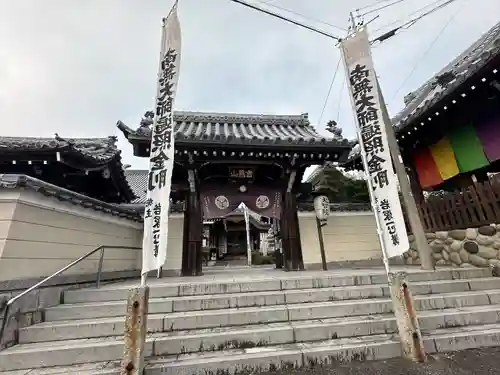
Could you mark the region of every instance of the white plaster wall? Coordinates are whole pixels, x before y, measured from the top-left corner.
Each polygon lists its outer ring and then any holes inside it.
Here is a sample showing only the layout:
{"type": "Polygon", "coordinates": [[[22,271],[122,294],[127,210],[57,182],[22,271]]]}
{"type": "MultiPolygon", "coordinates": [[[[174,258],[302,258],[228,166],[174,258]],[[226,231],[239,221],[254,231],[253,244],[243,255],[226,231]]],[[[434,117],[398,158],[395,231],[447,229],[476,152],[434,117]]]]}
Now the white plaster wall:
{"type": "MultiPolygon", "coordinates": [[[[136,247],[140,247],[142,243],[142,224],[54,199],[29,190],[2,190],[0,194],[0,280],[10,280],[43,277],[56,271],[81,256],[101,245],[136,247]]],[[[102,271],[118,271],[138,269],[141,261],[140,250],[124,249],[106,249],[102,271]]],[[[99,255],[95,254],[64,273],[64,275],[77,274],[96,273],[99,255]]]]}
{"type": "MultiPolygon", "coordinates": [[[[353,261],[362,261],[382,258],[382,254],[376,231],[376,226],[375,219],[371,211],[364,212],[333,212],[328,221],[328,224],[322,228],[327,263],[353,261]]],[[[318,234],[314,212],[298,212],[299,224],[303,257],[305,266],[321,264],[321,257],[318,234]]]]}

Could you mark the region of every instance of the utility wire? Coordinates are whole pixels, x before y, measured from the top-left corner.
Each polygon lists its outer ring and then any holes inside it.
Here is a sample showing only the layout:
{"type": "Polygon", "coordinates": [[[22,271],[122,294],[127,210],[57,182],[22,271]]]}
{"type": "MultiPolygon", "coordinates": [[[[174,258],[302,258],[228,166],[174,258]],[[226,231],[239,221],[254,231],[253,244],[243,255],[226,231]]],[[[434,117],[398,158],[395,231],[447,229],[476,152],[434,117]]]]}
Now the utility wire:
{"type": "Polygon", "coordinates": [[[428,54],[432,49],[436,43],[457,15],[461,9],[461,6],[448,20],[443,26],[435,37],[432,41],[429,46],[421,57],[417,60],[409,74],[401,84],[398,89],[392,97],[391,101],[393,101],[408,81],[412,76],[422,61],[428,54]]]}
{"type": "Polygon", "coordinates": [[[385,2],[393,1],[395,0],[378,0],[374,2],[358,8],[354,10],[357,12],[361,11],[362,10],[370,8],[385,2]]]}
{"type": "Polygon", "coordinates": [[[229,0],[233,2],[261,12],[272,16],[282,20],[296,25],[301,27],[328,37],[337,41],[337,42],[341,42],[341,38],[328,33],[313,27],[285,17],[279,14],[256,6],[252,4],[246,2],[242,0],[229,0]]]}
{"type": "Polygon", "coordinates": [[[341,104],[344,94],[345,91],[343,90],[347,87],[343,84],[342,83],[340,87],[339,98],[337,103],[336,116],[335,118],[337,122],[338,124],[340,120],[340,116],[341,104]]]}
{"type": "Polygon", "coordinates": [[[394,28],[380,36],[371,41],[371,44],[378,42],[382,42],[395,35],[399,31],[404,29],[408,29],[414,25],[423,18],[450,4],[457,0],[448,0],[443,3],[426,12],[415,18],[395,28],[394,28]]]}
{"type": "Polygon", "coordinates": [[[346,29],[338,26],[318,19],[310,17],[305,15],[289,9],[278,5],[272,4],[268,2],[261,0],[257,0],[257,2],[261,3],[274,8],[285,11],[292,14],[296,15],[308,20],[324,24],[335,28],[339,30],[346,31],[348,30],[346,29]]]}
{"type": "MultiPolygon", "coordinates": [[[[410,17],[422,11],[423,11],[431,6],[432,6],[443,1],[444,0],[436,0],[431,3],[427,4],[427,5],[416,10],[410,13],[403,18],[406,18],[410,17]]],[[[374,30],[371,32],[376,32],[386,28],[395,24],[403,22],[405,20],[401,18],[397,20],[389,23],[374,30]]]]}
{"type": "Polygon", "coordinates": [[[340,56],[337,63],[331,82],[328,91],[327,95],[324,102],[320,116],[318,122],[318,126],[320,126],[326,107],[332,90],[335,80],[339,70],[340,64],[342,60],[342,57],[340,56]]]}
{"type": "Polygon", "coordinates": [[[407,0],[397,0],[389,4],[373,9],[359,15],[361,17],[387,8],[402,2],[407,0]]]}

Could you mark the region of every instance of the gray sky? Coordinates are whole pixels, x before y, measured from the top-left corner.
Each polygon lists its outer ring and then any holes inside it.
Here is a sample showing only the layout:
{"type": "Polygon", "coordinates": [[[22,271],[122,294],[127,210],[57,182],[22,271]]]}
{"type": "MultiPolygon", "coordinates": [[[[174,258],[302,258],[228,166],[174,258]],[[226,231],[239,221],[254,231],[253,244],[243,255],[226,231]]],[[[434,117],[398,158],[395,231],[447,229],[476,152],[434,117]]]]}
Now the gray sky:
{"type": "MultiPolygon", "coordinates": [[[[147,162],[133,157],[131,148],[114,126],[119,119],[135,128],[143,113],[153,107],[158,63],[161,18],[166,15],[173,0],[0,0],[0,129],[3,136],[51,136],[56,132],[65,137],[92,137],[118,135],[125,160],[135,168],[147,168],[147,162]]],[[[179,11],[183,41],[182,60],[176,110],[281,114],[298,114],[308,111],[312,124],[317,125],[340,53],[332,40],[225,0],[180,0],[179,11]]],[[[415,89],[465,49],[499,20],[500,0],[458,0],[450,6],[433,14],[374,49],[375,64],[392,115],[402,108],[404,95],[415,89]],[[425,58],[421,58],[452,15],[452,20],[425,58]],[[395,97],[396,92],[418,62],[418,67],[395,97]]],[[[349,11],[377,0],[274,0],[268,2],[328,23],[346,28],[349,11]]],[[[337,78],[319,128],[321,132],[326,120],[337,119],[347,137],[354,137],[353,117],[346,94],[343,70],[337,78]]],[[[380,16],[370,27],[372,35],[380,35],[384,30],[376,30],[399,19],[408,20],[407,14],[435,0],[407,0],[379,12],[380,16]]],[[[344,31],[290,14],[289,16],[334,34],[342,35],[344,31]]],[[[248,0],[259,5],[263,2],[248,0]]]]}

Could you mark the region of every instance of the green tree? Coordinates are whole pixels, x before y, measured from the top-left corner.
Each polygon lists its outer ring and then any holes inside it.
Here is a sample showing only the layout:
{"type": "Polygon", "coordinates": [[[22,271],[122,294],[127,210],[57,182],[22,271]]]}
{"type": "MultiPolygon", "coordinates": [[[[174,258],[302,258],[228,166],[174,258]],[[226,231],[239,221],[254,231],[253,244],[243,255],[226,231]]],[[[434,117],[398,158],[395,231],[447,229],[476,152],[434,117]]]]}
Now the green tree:
{"type": "Polygon", "coordinates": [[[366,182],[363,180],[359,180],[346,176],[339,170],[333,166],[326,166],[319,176],[314,188],[315,191],[326,195],[332,203],[347,202],[369,202],[370,200],[366,182]]]}

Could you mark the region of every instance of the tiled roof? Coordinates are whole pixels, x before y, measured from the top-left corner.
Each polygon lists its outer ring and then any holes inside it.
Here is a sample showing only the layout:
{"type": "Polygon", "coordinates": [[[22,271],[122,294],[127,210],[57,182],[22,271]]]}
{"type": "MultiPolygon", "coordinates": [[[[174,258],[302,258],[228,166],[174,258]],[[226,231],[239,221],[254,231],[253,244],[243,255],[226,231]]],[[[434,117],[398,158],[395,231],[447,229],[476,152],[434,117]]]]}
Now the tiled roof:
{"type": "Polygon", "coordinates": [[[121,193],[127,200],[135,198],[123,175],[123,167],[121,157],[121,151],[117,147],[117,136],[111,136],[104,138],[62,138],[56,133],[54,138],[16,137],[0,137],[0,152],[9,153],[24,153],[50,151],[70,154],[81,158],[94,166],[101,166],[107,164],[112,164],[122,189],[121,193]]]}
{"type": "MultiPolygon", "coordinates": [[[[396,132],[402,131],[432,108],[441,100],[452,93],[462,84],[481,70],[489,62],[500,55],[500,23],[498,23],[486,33],[477,41],[418,89],[409,94],[405,98],[405,108],[401,111],[392,119],[392,123],[396,128],[396,132]]],[[[360,152],[359,146],[355,145],[349,155],[348,162],[358,157],[360,152]]]]}
{"type": "MultiPolygon", "coordinates": [[[[330,147],[334,146],[347,147],[348,142],[340,137],[328,138],[318,134],[309,122],[307,114],[291,116],[271,115],[259,115],[188,112],[174,112],[176,144],[180,146],[187,144],[211,144],[220,145],[224,144],[247,145],[272,145],[319,146],[330,147]]],[[[137,130],[133,130],[120,121],[116,124],[128,139],[151,137],[151,115],[149,111],[137,130]]]]}
{"type": "Polygon", "coordinates": [[[127,181],[132,190],[136,197],[137,198],[131,202],[134,204],[143,204],[146,202],[146,198],[148,181],[148,170],[125,170],[124,174],[127,181]]]}
{"type": "Polygon", "coordinates": [[[15,152],[26,152],[46,150],[63,151],[68,151],[80,155],[85,158],[92,159],[96,162],[103,164],[108,162],[119,155],[121,151],[116,147],[117,137],[113,136],[105,138],[83,138],[65,139],[60,137],[56,134],[54,138],[15,137],[0,137],[0,150],[15,152]]]}
{"type": "Polygon", "coordinates": [[[440,72],[418,89],[407,96],[414,99],[408,101],[405,108],[392,119],[393,123],[395,127],[402,128],[434,106],[438,101],[452,92],[459,86],[476,73],[491,60],[500,54],[500,23],[498,23],[486,33],[477,41],[440,71],[440,72]],[[450,80],[440,79],[451,72],[450,80]]]}
{"type": "Polygon", "coordinates": [[[25,189],[30,189],[46,196],[57,198],[58,200],[67,202],[87,208],[90,208],[94,210],[135,221],[142,221],[142,217],[134,211],[121,206],[104,202],[57,186],[29,176],[16,174],[0,174],[0,189],[14,189],[18,188],[25,189]]]}

